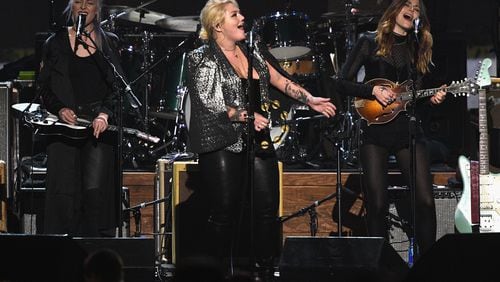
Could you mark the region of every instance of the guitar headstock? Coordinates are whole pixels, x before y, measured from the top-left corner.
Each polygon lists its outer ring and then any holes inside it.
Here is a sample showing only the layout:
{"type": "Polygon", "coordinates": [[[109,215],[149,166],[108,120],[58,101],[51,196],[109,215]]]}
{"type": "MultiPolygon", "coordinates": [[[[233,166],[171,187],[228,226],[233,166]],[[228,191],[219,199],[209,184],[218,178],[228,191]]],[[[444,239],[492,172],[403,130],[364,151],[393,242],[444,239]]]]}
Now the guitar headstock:
{"type": "Polygon", "coordinates": [[[480,66],[476,73],[476,83],[479,87],[483,87],[487,86],[491,84],[491,78],[488,70],[492,63],[491,59],[487,58],[485,58],[480,62],[480,66]]]}
{"type": "Polygon", "coordinates": [[[479,86],[469,78],[464,78],[463,80],[459,81],[452,81],[452,82],[446,89],[447,92],[452,94],[457,97],[460,96],[467,96],[470,94],[474,95],[478,94],[479,86]]]}

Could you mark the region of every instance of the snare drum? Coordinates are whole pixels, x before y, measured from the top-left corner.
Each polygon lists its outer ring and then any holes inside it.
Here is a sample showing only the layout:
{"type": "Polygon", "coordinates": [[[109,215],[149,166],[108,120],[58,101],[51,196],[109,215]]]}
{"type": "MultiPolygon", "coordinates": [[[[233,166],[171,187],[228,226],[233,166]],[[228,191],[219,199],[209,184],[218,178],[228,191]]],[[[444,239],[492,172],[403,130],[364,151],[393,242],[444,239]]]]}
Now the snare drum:
{"type": "Polygon", "coordinates": [[[270,53],[278,60],[288,60],[298,58],[307,54],[312,50],[309,46],[308,27],[308,16],[302,13],[296,12],[287,13],[277,12],[275,14],[261,18],[260,23],[259,31],[264,42],[270,49],[270,53]]]}

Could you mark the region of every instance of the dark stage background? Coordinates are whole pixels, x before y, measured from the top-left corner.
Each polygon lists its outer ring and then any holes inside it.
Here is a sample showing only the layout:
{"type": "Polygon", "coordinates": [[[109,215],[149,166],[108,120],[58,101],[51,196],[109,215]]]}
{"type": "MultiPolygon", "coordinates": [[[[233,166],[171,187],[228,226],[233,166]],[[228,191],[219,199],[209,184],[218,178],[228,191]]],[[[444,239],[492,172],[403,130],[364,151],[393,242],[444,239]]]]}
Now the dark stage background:
{"type": "MultiPolygon", "coordinates": [[[[467,76],[466,62],[470,55],[466,51],[476,46],[489,46],[491,53],[498,53],[498,13],[499,0],[479,0],[475,1],[455,0],[424,0],[427,7],[433,30],[434,40],[434,61],[436,68],[433,77],[434,86],[459,80],[467,76]]],[[[0,82],[17,78],[19,70],[36,70],[38,63],[36,52],[46,37],[46,33],[66,23],[61,14],[67,2],[62,0],[19,0],[15,1],[5,1],[4,6],[0,11],[0,62],[5,64],[0,71],[0,82]]],[[[477,147],[467,131],[469,122],[466,98],[446,99],[443,106],[424,113],[424,128],[434,145],[436,161],[455,163],[457,155],[473,151],[477,147]]],[[[319,0],[297,1],[262,0],[240,0],[240,7],[248,23],[261,19],[278,11],[282,12],[288,9],[309,15],[311,26],[316,27],[326,21],[325,13],[340,14],[344,12],[345,0],[319,0]]],[[[155,74],[151,97],[140,97],[143,85],[139,82],[134,90],[142,101],[147,98],[154,111],[167,91],[167,104],[174,95],[168,94],[169,89],[176,81],[169,81],[172,76],[170,62],[159,66],[155,74]]],[[[197,16],[206,0],[186,0],[182,1],[158,0],[144,8],[157,13],[175,17],[182,16],[197,16]]],[[[377,18],[390,0],[359,0],[351,2],[357,3],[361,13],[374,15],[373,22],[358,27],[358,32],[374,29],[377,18]]],[[[127,39],[132,48],[136,48],[122,63],[126,69],[133,69],[128,75],[129,81],[141,73],[138,69],[137,52],[142,47],[131,39],[127,39]]],[[[182,38],[164,39],[158,38],[153,42],[156,59],[179,42],[182,38]]],[[[135,7],[148,1],[118,0],[104,0],[105,5],[135,7]]],[[[299,141],[307,146],[321,142],[313,138],[299,141]]],[[[157,26],[147,26],[151,31],[160,33],[166,31],[157,26]]],[[[300,130],[303,134],[316,130],[315,125],[300,130]]],[[[155,135],[162,135],[164,131],[155,132],[156,123],[150,132],[155,135]]],[[[157,127],[171,127],[171,124],[161,124],[157,127]]],[[[325,89],[321,88],[319,92],[329,94],[325,89]]],[[[129,127],[138,127],[134,124],[128,123],[129,127]]],[[[341,26],[333,26],[338,30],[342,30],[341,26]]],[[[342,45],[342,37],[336,43],[342,45]]],[[[319,41],[328,39],[319,36],[319,41]]],[[[331,48],[328,42],[323,46],[331,48]]],[[[318,148],[308,148],[312,152],[318,148]]],[[[143,153],[132,152],[138,156],[143,153]]],[[[326,30],[317,30],[320,34],[326,30]]],[[[327,150],[326,155],[332,154],[327,150]]]]}
{"type": "MultiPolygon", "coordinates": [[[[479,0],[475,1],[455,0],[425,0],[432,22],[433,32],[436,37],[443,36],[450,33],[459,33],[463,39],[475,44],[490,43],[496,42],[497,36],[498,0],[479,0]]],[[[19,0],[15,1],[4,1],[3,7],[0,11],[0,21],[2,40],[0,40],[0,50],[12,48],[34,48],[35,33],[49,30],[51,14],[59,15],[68,1],[56,0],[19,0]],[[51,2],[54,2],[54,11],[50,10],[51,2]]],[[[239,2],[243,14],[249,19],[255,19],[277,11],[284,11],[289,1],[291,9],[308,14],[313,20],[318,18],[325,12],[342,12],[343,0],[280,1],[276,0],[243,0],[239,2]]],[[[189,0],[183,1],[159,0],[145,7],[150,10],[172,16],[179,16],[198,15],[201,8],[205,2],[204,0],[189,0]]],[[[137,6],[147,1],[119,0],[104,0],[106,5],[116,5],[137,6]]],[[[383,3],[387,0],[358,0],[361,6],[379,8],[378,2],[383,3]]],[[[370,9],[370,13],[376,9],[370,9]]],[[[4,61],[8,58],[2,57],[4,61]]]]}

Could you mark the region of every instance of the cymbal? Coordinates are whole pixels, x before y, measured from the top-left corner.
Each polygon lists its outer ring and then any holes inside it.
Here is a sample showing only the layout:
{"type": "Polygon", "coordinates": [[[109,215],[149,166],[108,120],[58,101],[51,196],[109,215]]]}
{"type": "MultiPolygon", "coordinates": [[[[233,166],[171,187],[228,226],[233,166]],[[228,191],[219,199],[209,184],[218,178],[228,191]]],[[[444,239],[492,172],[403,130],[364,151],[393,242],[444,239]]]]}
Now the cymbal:
{"type": "MultiPolygon", "coordinates": [[[[164,14],[145,9],[132,10],[134,9],[132,7],[129,12],[122,15],[117,18],[120,19],[136,23],[138,23],[150,25],[155,25],[156,21],[171,17],[171,16],[164,14]]],[[[129,11],[127,10],[121,10],[124,11],[129,11]]]]}
{"type": "Polygon", "coordinates": [[[312,32],[323,32],[330,33],[333,31],[344,31],[348,27],[352,25],[358,26],[362,26],[368,24],[376,24],[379,17],[373,16],[351,16],[351,20],[346,21],[345,15],[339,16],[341,15],[335,15],[332,13],[326,13],[323,15],[327,14],[329,15],[322,18],[315,22],[313,22],[309,25],[312,27],[312,32]]]}
{"type": "Polygon", "coordinates": [[[175,112],[160,112],[150,111],[149,114],[150,116],[160,118],[162,119],[175,120],[177,116],[177,113],[175,112]]]}
{"type": "MultiPolygon", "coordinates": [[[[354,10],[350,12],[353,14],[349,15],[349,16],[354,19],[367,18],[372,18],[379,17],[382,15],[378,13],[370,13],[358,10],[359,9],[352,9],[354,10]]],[[[345,20],[346,18],[346,13],[344,12],[326,12],[328,13],[323,13],[320,18],[327,18],[337,20],[345,20]]]]}
{"type": "Polygon", "coordinates": [[[163,28],[179,31],[192,32],[196,32],[198,24],[199,24],[199,17],[197,16],[181,16],[177,17],[170,17],[161,19],[156,22],[156,26],[157,25],[163,28]]]}

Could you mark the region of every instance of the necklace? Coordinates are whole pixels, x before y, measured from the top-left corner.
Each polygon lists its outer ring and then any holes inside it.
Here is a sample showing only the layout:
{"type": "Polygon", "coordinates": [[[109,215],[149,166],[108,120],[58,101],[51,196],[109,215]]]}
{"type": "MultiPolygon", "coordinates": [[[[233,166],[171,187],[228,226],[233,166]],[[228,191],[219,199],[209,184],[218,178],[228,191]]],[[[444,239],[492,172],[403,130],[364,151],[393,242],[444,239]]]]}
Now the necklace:
{"type": "Polygon", "coordinates": [[[226,49],[221,46],[221,49],[225,52],[232,52],[233,56],[237,58],[239,58],[238,54],[237,53],[237,46],[235,45],[233,49],[226,49]]]}

